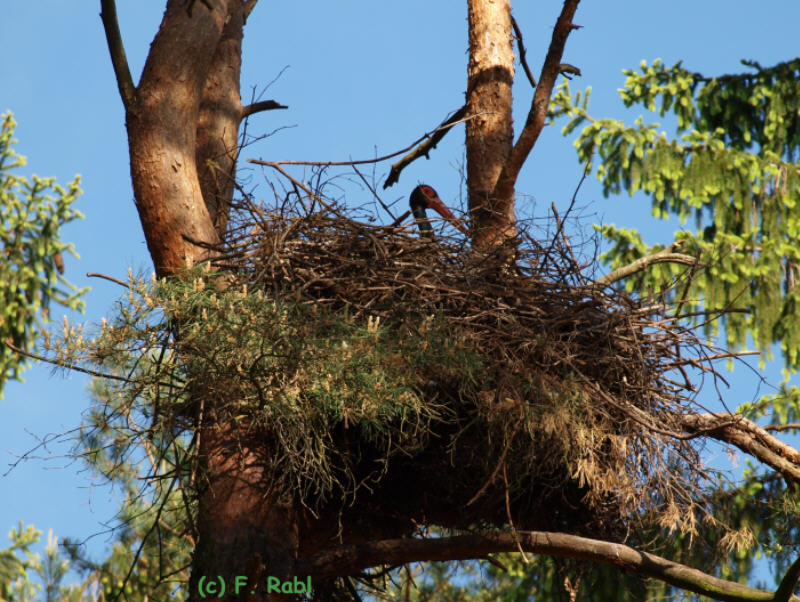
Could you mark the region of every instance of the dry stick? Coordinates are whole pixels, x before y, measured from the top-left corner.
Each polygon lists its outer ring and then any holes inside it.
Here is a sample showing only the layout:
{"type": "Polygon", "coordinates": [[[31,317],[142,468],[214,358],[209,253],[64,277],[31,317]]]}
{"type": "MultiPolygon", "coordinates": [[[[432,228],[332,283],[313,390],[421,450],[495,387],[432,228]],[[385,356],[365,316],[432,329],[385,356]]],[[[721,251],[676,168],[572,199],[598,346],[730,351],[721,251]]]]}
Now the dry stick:
{"type": "Polygon", "coordinates": [[[512,199],[518,174],[536,142],[544,125],[553,88],[561,69],[561,60],[568,35],[574,29],[578,27],[571,23],[580,0],[566,0],[556,23],[539,80],[524,127],[507,160],[504,165],[491,196],[497,199],[512,199]]]}
{"type": "Polygon", "coordinates": [[[557,231],[551,244],[555,243],[556,238],[560,235],[567,251],[569,254],[572,261],[573,265],[577,265],[578,261],[574,254],[568,238],[565,233],[563,227],[563,222],[560,217],[554,202],[551,202],[551,209],[557,224],[557,231]]]}
{"type": "MultiPolygon", "coordinates": [[[[578,183],[572,196],[570,203],[563,220],[559,219],[554,203],[551,204],[554,215],[556,219],[557,226],[557,230],[555,234],[552,238],[549,247],[545,252],[542,261],[543,264],[549,260],[549,256],[553,249],[560,235],[563,235],[563,226],[564,222],[568,217],[575,205],[578,193],[589,173],[588,165],[584,169],[583,174],[578,183]]],[[[565,234],[563,240],[565,242],[573,258],[575,258],[565,234]]]]}
{"type": "Polygon", "coordinates": [[[767,431],[775,431],[779,432],[787,430],[800,430],[800,423],[790,423],[783,425],[766,425],[762,428],[767,431]]]}
{"type": "Polygon", "coordinates": [[[512,26],[514,30],[517,41],[518,49],[519,49],[520,61],[527,78],[533,89],[537,86],[535,79],[533,76],[526,59],[526,50],[523,41],[522,32],[513,16],[511,18],[512,26]]]}
{"type": "MultiPolygon", "coordinates": [[[[352,165],[352,168],[367,187],[375,198],[389,215],[392,219],[396,219],[394,215],[378,194],[374,187],[370,184],[362,173],[358,169],[356,165],[352,165]]],[[[374,172],[373,175],[374,178],[374,172]]]]}
{"type": "Polygon", "coordinates": [[[440,140],[449,132],[452,127],[463,120],[466,114],[466,105],[464,105],[449,117],[444,120],[434,132],[432,136],[428,138],[413,150],[391,166],[390,172],[383,186],[384,190],[397,182],[403,169],[418,158],[424,156],[428,158],[429,152],[435,148],[440,140]]]}
{"type": "Polygon", "coordinates": [[[396,227],[400,225],[405,219],[411,215],[411,210],[407,210],[407,211],[393,221],[390,225],[390,227],[396,227]]]}
{"type": "Polygon", "coordinates": [[[100,273],[90,272],[85,275],[88,277],[96,277],[108,280],[131,290],[132,288],[130,284],[109,275],[104,274],[100,273]]]}
{"type": "MultiPolygon", "coordinates": [[[[663,581],[677,587],[716,599],[734,602],[775,601],[773,593],[715,577],[693,568],[650,553],[637,550],[626,545],[561,533],[530,531],[519,531],[515,536],[510,533],[500,533],[481,535],[464,535],[431,539],[396,539],[346,545],[312,556],[298,559],[295,568],[297,574],[311,574],[321,578],[354,572],[374,566],[387,565],[397,566],[414,562],[433,561],[466,560],[478,558],[494,553],[517,551],[518,541],[528,552],[600,563],[663,581]]],[[[796,571],[794,564],[789,574],[794,575],[796,571]]],[[[800,600],[794,595],[785,600],[800,600]]]]}
{"type": "Polygon", "coordinates": [[[531,564],[523,548],[521,543],[517,537],[517,530],[513,522],[511,513],[509,487],[506,463],[503,461],[503,473],[505,488],[504,486],[505,502],[507,517],[509,521],[509,525],[511,532],[517,540],[517,546],[524,564],[531,564]]]}
{"type": "Polygon", "coordinates": [[[377,163],[384,161],[407,152],[415,147],[421,142],[433,136],[441,129],[448,129],[459,123],[465,122],[481,115],[479,114],[458,120],[443,128],[442,126],[430,132],[426,133],[404,148],[386,155],[372,159],[364,160],[334,161],[292,161],[287,160],[279,161],[266,161],[258,159],[247,159],[247,163],[270,166],[289,165],[328,166],[346,166],[377,163]]]}
{"type": "Polygon", "coordinates": [[[749,419],[736,415],[708,414],[681,415],[681,422],[687,430],[697,435],[702,434],[731,444],[775,469],[788,480],[800,482],[800,451],[783,442],[749,419]]]}
{"type": "Polygon", "coordinates": [[[690,255],[674,252],[681,245],[678,243],[674,243],[667,248],[648,256],[642,257],[625,266],[619,268],[597,280],[596,284],[603,286],[608,286],[635,273],[645,270],[651,265],[659,263],[677,263],[692,266],[703,266],[696,257],[690,255]]]}

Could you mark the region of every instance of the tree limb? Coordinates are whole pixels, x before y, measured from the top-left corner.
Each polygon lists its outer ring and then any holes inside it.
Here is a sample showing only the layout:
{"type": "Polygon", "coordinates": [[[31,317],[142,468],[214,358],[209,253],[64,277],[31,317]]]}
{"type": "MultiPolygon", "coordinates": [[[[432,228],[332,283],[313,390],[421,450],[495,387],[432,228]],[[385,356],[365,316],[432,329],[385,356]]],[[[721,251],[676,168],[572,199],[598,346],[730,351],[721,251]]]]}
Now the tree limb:
{"type": "Polygon", "coordinates": [[[468,121],[476,116],[456,120],[446,125],[441,125],[434,130],[426,133],[407,146],[399,150],[392,153],[371,159],[359,160],[337,161],[293,161],[289,160],[275,161],[268,161],[257,159],[247,159],[248,163],[267,166],[284,165],[330,166],[349,166],[365,164],[372,164],[384,161],[409,151],[422,141],[435,136],[442,129],[446,130],[459,123],[468,121]]]}
{"type": "Polygon", "coordinates": [[[436,147],[438,143],[453,126],[465,117],[466,113],[466,105],[464,105],[440,124],[431,136],[426,139],[414,149],[391,166],[390,172],[383,186],[384,190],[385,189],[397,182],[403,169],[419,157],[424,156],[427,158],[430,151],[436,147]]]}
{"type": "Polygon", "coordinates": [[[136,104],[136,88],[133,82],[126,56],[119,27],[116,8],[114,0],[101,0],[101,16],[112,63],[121,98],[126,111],[131,109],[136,104]]]}
{"type": "MultiPolygon", "coordinates": [[[[317,578],[350,574],[375,566],[386,565],[396,566],[413,562],[475,559],[491,553],[518,551],[518,545],[529,552],[601,563],[644,576],[658,579],[676,587],[720,600],[732,602],[772,601],[776,599],[773,593],[718,578],[695,569],[646,552],[639,551],[626,545],[560,533],[519,531],[515,533],[499,533],[480,535],[465,535],[432,539],[398,539],[343,546],[305,558],[298,559],[295,569],[296,574],[309,574],[317,578]]],[[[794,595],[785,600],[800,600],[794,595]]]]}
{"type": "Polygon", "coordinates": [[[793,597],[793,593],[800,577],[800,558],[797,558],[788,569],[780,584],[778,589],[775,594],[774,599],[775,602],[788,602],[793,597]]]}
{"type": "Polygon", "coordinates": [[[521,30],[512,14],[511,21],[517,42],[520,58],[520,62],[528,80],[532,87],[532,88],[536,88],[537,85],[526,59],[526,51],[521,30]]]}
{"type": "Polygon", "coordinates": [[[687,414],[681,416],[682,425],[687,431],[698,434],[702,434],[733,445],[776,470],[787,480],[800,483],[800,451],[780,440],[752,421],[740,415],[707,413],[705,414],[687,414]]]}
{"type": "Polygon", "coordinates": [[[562,10],[557,20],[538,83],[524,127],[505,164],[496,183],[492,196],[497,199],[505,199],[513,197],[516,180],[521,169],[538,138],[544,125],[552,91],[561,69],[561,60],[568,35],[576,26],[571,22],[580,0],[565,0],[562,10]]]}
{"type": "Polygon", "coordinates": [[[621,267],[602,277],[595,282],[599,285],[608,286],[635,273],[645,270],[650,266],[659,263],[677,263],[694,266],[698,265],[702,265],[697,258],[690,255],[675,252],[681,245],[680,240],[667,248],[648,256],[642,257],[625,266],[621,267]]]}
{"type": "Polygon", "coordinates": [[[286,109],[289,107],[281,104],[274,100],[267,100],[253,103],[243,107],[241,117],[243,119],[258,112],[276,109],[286,109]]]}
{"type": "Polygon", "coordinates": [[[559,66],[559,73],[562,74],[567,74],[567,73],[578,76],[581,76],[582,74],[579,68],[575,66],[568,63],[561,63],[559,66]]]}

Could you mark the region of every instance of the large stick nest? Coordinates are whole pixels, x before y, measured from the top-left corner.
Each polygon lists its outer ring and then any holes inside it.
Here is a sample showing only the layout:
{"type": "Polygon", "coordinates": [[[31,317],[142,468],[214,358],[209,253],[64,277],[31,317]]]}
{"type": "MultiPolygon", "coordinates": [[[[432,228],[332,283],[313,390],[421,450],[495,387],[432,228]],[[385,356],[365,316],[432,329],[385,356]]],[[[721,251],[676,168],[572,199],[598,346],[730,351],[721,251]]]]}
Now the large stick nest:
{"type": "MultiPolygon", "coordinates": [[[[214,342],[215,369],[203,368],[217,395],[236,400],[230,413],[247,416],[268,449],[275,473],[312,509],[351,513],[405,529],[427,522],[460,529],[476,524],[609,533],[634,516],[658,516],[662,525],[692,527],[690,507],[700,479],[697,449],[671,434],[680,431],[678,416],[689,409],[691,387],[683,368],[690,364],[705,370],[703,345],[671,319],[662,305],[646,303],[614,289],[599,287],[586,278],[562,235],[543,245],[524,234],[488,253],[477,253],[464,240],[421,238],[412,230],[362,224],[330,206],[322,210],[292,214],[254,210],[239,219],[219,264],[252,299],[256,289],[262,305],[240,310],[251,315],[247,328],[232,336],[230,361],[214,342]],[[257,359],[244,366],[242,356],[254,331],[260,351],[257,359]],[[258,318],[260,306],[271,318],[258,318]]],[[[183,352],[199,344],[184,334],[183,352]]]]}

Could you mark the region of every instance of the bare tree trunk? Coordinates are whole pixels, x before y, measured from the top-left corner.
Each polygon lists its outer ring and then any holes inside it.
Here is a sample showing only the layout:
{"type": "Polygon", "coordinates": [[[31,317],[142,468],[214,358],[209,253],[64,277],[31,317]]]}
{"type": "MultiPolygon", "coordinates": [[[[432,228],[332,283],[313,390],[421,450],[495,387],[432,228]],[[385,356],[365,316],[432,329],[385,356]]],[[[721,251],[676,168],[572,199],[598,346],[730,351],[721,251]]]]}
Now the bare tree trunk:
{"type": "MultiPolygon", "coordinates": [[[[113,0],[102,0],[102,16],[120,92],[126,111],[132,178],[137,207],[153,262],[159,277],[177,275],[186,265],[208,258],[208,251],[190,241],[217,244],[223,239],[234,188],[238,131],[245,112],[240,99],[241,44],[246,13],[254,5],[237,0],[206,0],[190,7],[185,0],[169,0],[159,31],[153,41],[139,85],[133,86],[119,32],[113,0]]],[[[195,551],[190,582],[191,599],[197,599],[199,579],[221,576],[232,586],[236,576],[250,578],[249,591],[266,564],[270,575],[285,577],[291,575],[297,551],[297,529],[293,506],[265,484],[265,442],[247,439],[243,432],[217,419],[214,400],[206,399],[203,420],[198,435],[202,471],[198,524],[199,537],[195,551]]],[[[229,599],[245,599],[245,592],[228,591],[229,599]]],[[[265,595],[246,596],[250,600],[273,599],[265,595]]],[[[204,391],[197,391],[198,406],[204,391]]]]}
{"type": "Polygon", "coordinates": [[[228,600],[288,600],[294,596],[260,593],[254,587],[268,575],[284,579],[294,576],[294,567],[299,545],[298,523],[292,496],[269,489],[267,445],[263,438],[248,440],[242,428],[236,432],[212,419],[208,427],[202,429],[200,456],[205,464],[206,483],[201,485],[202,491],[198,516],[198,542],[193,559],[190,583],[190,600],[200,600],[198,585],[201,579],[222,577],[227,585],[228,600]]]}
{"type": "Polygon", "coordinates": [[[189,242],[186,237],[211,244],[220,242],[201,190],[197,164],[197,131],[200,102],[213,57],[224,26],[228,1],[214,0],[212,9],[195,10],[190,19],[182,0],[171,0],[168,4],[162,23],[153,43],[133,102],[126,106],[126,113],[133,187],[138,210],[151,256],[159,276],[174,274],[190,263],[203,259],[206,254],[201,248],[189,242]]]}
{"type": "Polygon", "coordinates": [[[229,2],[227,20],[214,52],[203,92],[197,124],[196,160],[201,190],[212,221],[220,237],[224,236],[229,214],[230,203],[233,197],[236,167],[238,156],[238,135],[243,113],[240,94],[240,77],[242,53],[242,42],[245,20],[243,2],[229,2]]]}
{"type": "Polygon", "coordinates": [[[467,159],[467,182],[472,229],[473,243],[477,248],[484,248],[514,233],[514,192],[501,198],[494,196],[492,192],[513,146],[512,87],[514,75],[512,40],[511,6],[509,0],[468,0],[469,38],[469,55],[467,97],[466,145],[467,159]]]}

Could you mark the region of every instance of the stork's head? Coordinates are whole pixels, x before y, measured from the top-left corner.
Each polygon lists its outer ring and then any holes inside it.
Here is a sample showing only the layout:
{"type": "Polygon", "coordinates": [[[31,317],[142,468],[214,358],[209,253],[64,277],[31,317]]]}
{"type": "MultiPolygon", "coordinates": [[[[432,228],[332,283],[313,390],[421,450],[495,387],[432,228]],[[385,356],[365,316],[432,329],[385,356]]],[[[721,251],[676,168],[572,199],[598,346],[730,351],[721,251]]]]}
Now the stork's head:
{"type": "Polygon", "coordinates": [[[457,228],[465,234],[469,234],[467,230],[441,200],[435,190],[430,186],[423,184],[419,184],[412,192],[409,199],[411,211],[417,220],[422,233],[428,235],[433,232],[430,224],[426,219],[426,209],[433,209],[445,219],[449,221],[457,228]]]}

